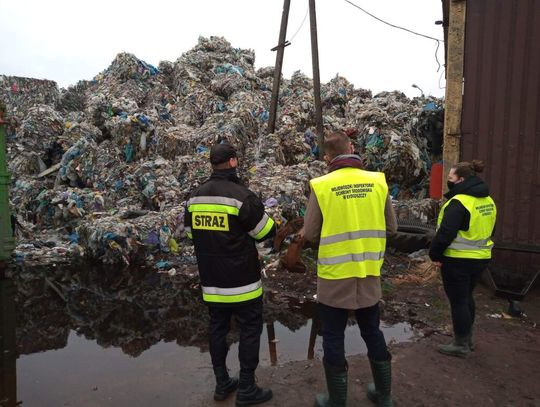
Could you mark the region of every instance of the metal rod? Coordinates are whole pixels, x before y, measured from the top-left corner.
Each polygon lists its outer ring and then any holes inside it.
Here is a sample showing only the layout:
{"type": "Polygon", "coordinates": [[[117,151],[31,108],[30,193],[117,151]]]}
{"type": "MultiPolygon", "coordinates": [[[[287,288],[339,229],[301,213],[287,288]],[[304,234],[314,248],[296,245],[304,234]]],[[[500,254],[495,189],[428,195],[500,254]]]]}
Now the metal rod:
{"type": "Polygon", "coordinates": [[[290,4],[290,0],[284,0],[280,31],[277,48],[276,63],[275,62],[272,94],[269,117],[268,128],[269,133],[274,133],[277,115],[277,110],[282,69],[284,52],[286,46],[285,41],[286,36],[290,4]]]}
{"type": "Polygon", "coordinates": [[[310,337],[309,339],[308,348],[307,359],[309,360],[313,360],[315,353],[315,349],[314,351],[317,335],[320,329],[320,321],[317,317],[313,317],[311,321],[310,337]]]}
{"type": "Polygon", "coordinates": [[[319,158],[323,156],[324,152],[323,149],[324,135],[323,131],[322,108],[320,93],[320,85],[319,64],[318,47],[315,0],[309,0],[310,23],[311,37],[312,62],[313,70],[314,100],[315,98],[315,110],[316,130],[318,138],[319,158]]]}
{"type": "Polygon", "coordinates": [[[274,324],[275,323],[271,322],[266,324],[269,348],[270,358],[271,362],[271,366],[275,366],[277,363],[277,348],[274,324]]]}

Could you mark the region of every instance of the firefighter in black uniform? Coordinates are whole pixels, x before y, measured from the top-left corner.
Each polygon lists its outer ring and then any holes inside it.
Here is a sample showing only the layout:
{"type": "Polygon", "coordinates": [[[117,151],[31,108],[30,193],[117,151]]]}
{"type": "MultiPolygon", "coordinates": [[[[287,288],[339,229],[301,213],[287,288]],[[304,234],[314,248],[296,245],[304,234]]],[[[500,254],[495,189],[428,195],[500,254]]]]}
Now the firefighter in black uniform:
{"type": "Polygon", "coordinates": [[[187,234],[193,241],[198,264],[203,300],[208,305],[210,317],[210,352],[216,380],[214,400],[223,400],[238,388],[235,405],[243,406],[261,403],[272,399],[272,390],[259,388],[255,383],[254,373],[259,363],[259,349],[263,323],[262,312],[262,288],[259,257],[255,243],[275,235],[275,222],[264,212],[264,206],[259,198],[242,184],[236,173],[238,162],[236,151],[230,144],[216,144],[211,148],[210,156],[213,172],[210,178],[192,193],[187,203],[184,221],[187,234]],[[229,377],[226,365],[228,347],[226,340],[232,315],[236,318],[240,333],[239,352],[240,370],[239,379],[229,377]]]}

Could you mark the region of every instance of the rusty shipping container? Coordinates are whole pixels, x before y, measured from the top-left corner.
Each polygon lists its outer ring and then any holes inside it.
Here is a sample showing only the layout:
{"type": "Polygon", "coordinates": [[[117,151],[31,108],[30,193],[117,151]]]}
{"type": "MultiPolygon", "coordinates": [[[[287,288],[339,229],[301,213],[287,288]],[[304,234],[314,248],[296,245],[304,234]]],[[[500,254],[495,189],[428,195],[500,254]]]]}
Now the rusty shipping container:
{"type": "MultiPolygon", "coordinates": [[[[506,279],[520,275],[534,275],[540,269],[540,0],[466,0],[461,123],[460,157],[463,162],[478,158],[485,161],[486,167],[483,177],[490,187],[491,194],[497,204],[498,214],[495,236],[496,247],[492,267],[503,271],[506,279]]],[[[448,24],[449,0],[443,0],[443,14],[448,24]]]]}

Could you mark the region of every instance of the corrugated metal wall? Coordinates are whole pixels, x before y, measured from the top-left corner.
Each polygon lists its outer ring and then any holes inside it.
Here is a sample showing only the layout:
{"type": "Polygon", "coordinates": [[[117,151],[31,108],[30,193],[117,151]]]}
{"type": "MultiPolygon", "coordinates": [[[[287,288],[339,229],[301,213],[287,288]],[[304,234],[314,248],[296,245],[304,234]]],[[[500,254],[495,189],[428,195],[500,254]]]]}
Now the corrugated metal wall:
{"type": "Polygon", "coordinates": [[[483,178],[487,181],[498,208],[498,216],[495,239],[499,246],[540,252],[540,0],[467,0],[466,14],[464,81],[464,92],[462,118],[461,161],[469,161],[476,158],[484,160],[487,165],[483,178]]]}

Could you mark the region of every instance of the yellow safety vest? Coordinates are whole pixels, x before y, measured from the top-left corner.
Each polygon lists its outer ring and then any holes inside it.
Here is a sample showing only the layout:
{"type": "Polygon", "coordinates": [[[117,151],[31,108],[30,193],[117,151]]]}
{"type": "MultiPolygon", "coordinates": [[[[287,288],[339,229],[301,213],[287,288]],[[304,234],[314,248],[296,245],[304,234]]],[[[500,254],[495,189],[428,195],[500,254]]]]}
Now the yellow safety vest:
{"type": "Polygon", "coordinates": [[[310,181],[312,189],[315,194],[323,216],[323,222],[319,247],[317,271],[320,278],[332,280],[349,278],[353,277],[362,278],[369,276],[379,276],[384,257],[386,242],[386,224],[384,212],[388,189],[383,173],[365,171],[357,168],[343,168],[310,181]]]}
{"type": "Polygon", "coordinates": [[[454,199],[460,201],[470,214],[470,221],[468,231],[459,230],[457,236],[443,253],[445,257],[476,259],[490,259],[492,249],[494,244],[491,238],[495,224],[496,216],[496,207],[492,197],[487,197],[479,198],[459,193],[446,202],[442,208],[438,218],[437,228],[439,227],[444,216],[444,212],[449,203],[454,199]]]}

